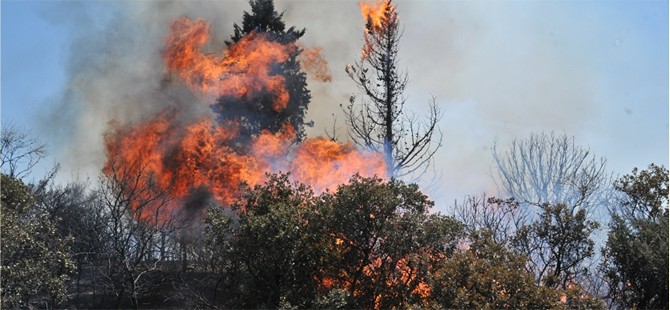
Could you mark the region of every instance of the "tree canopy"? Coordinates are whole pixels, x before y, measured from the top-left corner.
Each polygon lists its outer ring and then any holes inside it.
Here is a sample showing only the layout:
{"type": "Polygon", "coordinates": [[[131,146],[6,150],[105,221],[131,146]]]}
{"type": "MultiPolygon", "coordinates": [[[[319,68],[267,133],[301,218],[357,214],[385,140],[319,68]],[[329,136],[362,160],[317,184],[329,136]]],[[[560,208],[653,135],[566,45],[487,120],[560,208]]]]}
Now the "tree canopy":
{"type": "Polygon", "coordinates": [[[634,169],[632,173],[619,178],[615,183],[615,187],[621,194],[617,204],[610,211],[612,217],[606,245],[604,251],[605,261],[603,265],[610,285],[610,297],[624,307],[644,309],[648,308],[661,309],[668,308],[668,171],[665,167],[652,164],[645,170],[634,169]]]}
{"type": "Polygon", "coordinates": [[[1,238],[1,259],[0,280],[2,308],[29,308],[34,306],[47,304],[53,307],[66,298],[69,278],[74,270],[74,265],[68,249],[72,241],[69,237],[63,238],[57,234],[57,219],[52,220],[37,208],[35,198],[31,189],[20,180],[2,173],[1,185],[2,198],[0,215],[2,231],[1,238]]]}
{"type": "Polygon", "coordinates": [[[313,125],[304,119],[311,97],[310,91],[307,87],[306,73],[302,70],[298,58],[303,50],[295,43],[305,34],[305,29],[299,30],[294,27],[287,28],[282,18],[284,14],[276,12],[273,0],[252,0],[248,2],[251,7],[251,12],[244,12],[242,25],[234,24],[234,33],[226,44],[231,46],[246,36],[255,33],[261,33],[266,34],[269,40],[291,45],[288,59],[281,63],[276,64],[271,74],[283,77],[289,97],[287,107],[279,112],[273,108],[273,95],[269,92],[261,92],[254,94],[247,94],[241,98],[234,96],[221,96],[212,107],[217,114],[220,122],[232,120],[240,123],[239,145],[246,145],[251,138],[265,130],[275,133],[283,129],[286,123],[290,124],[296,132],[297,141],[305,138],[304,127],[313,125]]]}

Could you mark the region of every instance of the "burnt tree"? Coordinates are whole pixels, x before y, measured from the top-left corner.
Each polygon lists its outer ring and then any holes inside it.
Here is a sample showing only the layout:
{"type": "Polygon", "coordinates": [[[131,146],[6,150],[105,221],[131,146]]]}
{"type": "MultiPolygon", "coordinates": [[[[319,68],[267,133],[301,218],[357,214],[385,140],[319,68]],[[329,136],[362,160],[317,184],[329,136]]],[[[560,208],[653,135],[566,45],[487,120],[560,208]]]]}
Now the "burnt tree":
{"type": "Polygon", "coordinates": [[[344,107],[346,122],[350,129],[350,138],[358,145],[374,151],[384,153],[388,166],[388,174],[393,178],[423,173],[428,169],[431,159],[441,144],[442,136],[437,124],[441,116],[434,98],[429,105],[429,114],[426,120],[422,121],[413,114],[403,110],[406,99],[403,94],[408,81],[407,74],[398,70],[398,47],[402,32],[399,27],[398,13],[390,0],[381,5],[380,12],[367,14],[364,37],[365,43],[361,59],[345,69],[366,99],[360,104],[356,104],[356,98],[352,96],[349,104],[344,107]]]}

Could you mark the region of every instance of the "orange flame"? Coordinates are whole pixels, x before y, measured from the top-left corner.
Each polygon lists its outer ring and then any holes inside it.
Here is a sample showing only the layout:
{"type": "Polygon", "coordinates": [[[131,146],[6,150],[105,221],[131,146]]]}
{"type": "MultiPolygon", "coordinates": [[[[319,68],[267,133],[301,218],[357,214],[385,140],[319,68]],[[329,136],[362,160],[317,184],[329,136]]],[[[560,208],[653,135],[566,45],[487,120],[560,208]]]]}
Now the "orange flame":
{"type": "Polygon", "coordinates": [[[108,159],[102,171],[109,174],[113,172],[113,165],[127,167],[130,176],[142,176],[142,183],[138,187],[149,187],[158,192],[170,193],[175,203],[170,209],[177,208],[195,189],[206,188],[218,202],[224,205],[231,205],[239,195],[238,188],[243,181],[251,186],[264,182],[266,172],[290,172],[292,180],[311,185],[316,193],[332,189],[339,184],[345,183],[355,173],[370,177],[375,175],[385,177],[386,166],[381,154],[357,151],[351,144],[342,144],[322,138],[308,139],[293,149],[289,149],[295,138],[295,133],[289,124],[283,131],[276,134],[264,131],[253,140],[247,151],[237,151],[228,145],[236,135],[235,124],[214,126],[208,118],[182,127],[176,119],[177,113],[163,113],[147,122],[127,127],[114,129],[106,136],[105,143],[108,159]]]}
{"type": "MultiPolygon", "coordinates": [[[[252,185],[257,184],[263,180],[262,167],[263,163],[250,156],[236,154],[227,144],[235,135],[235,127],[232,123],[226,126],[213,127],[210,120],[205,119],[186,126],[181,126],[176,120],[176,113],[167,113],[163,112],[147,122],[131,126],[114,129],[105,136],[105,145],[108,159],[102,171],[108,175],[118,172],[116,167],[123,167],[124,175],[118,177],[124,180],[138,178],[139,182],[135,187],[143,189],[148,188],[157,193],[169,193],[172,201],[168,209],[162,211],[168,214],[174,211],[192,191],[202,187],[208,189],[216,200],[225,204],[231,204],[237,196],[237,187],[242,181],[252,185]]],[[[147,215],[155,212],[155,207],[147,210],[139,210],[147,215]]]]}
{"type": "Polygon", "coordinates": [[[395,7],[390,0],[377,0],[377,2],[370,4],[360,1],[359,6],[366,23],[364,37],[365,43],[361,52],[361,59],[364,60],[369,57],[373,49],[373,42],[376,40],[371,37],[381,35],[381,36],[397,26],[398,18],[395,7]]]}
{"type": "Polygon", "coordinates": [[[377,2],[370,4],[363,2],[364,1],[359,2],[359,6],[364,18],[367,24],[368,21],[372,28],[376,30],[381,29],[383,21],[386,17],[385,18],[386,11],[394,12],[395,8],[391,2],[387,0],[378,0],[377,2]]]}
{"type": "Polygon", "coordinates": [[[321,55],[322,51],[322,47],[315,47],[311,48],[305,48],[300,55],[301,64],[302,68],[314,78],[319,81],[324,82],[328,82],[332,81],[332,75],[328,67],[328,63],[321,55]]]}
{"type": "MultiPolygon", "coordinates": [[[[244,182],[251,186],[264,182],[266,172],[290,172],[292,180],[311,185],[316,193],[331,189],[339,184],[347,182],[353,174],[358,173],[365,177],[386,177],[385,162],[380,154],[358,151],[352,144],[342,144],[322,138],[308,139],[297,145],[295,129],[288,123],[277,133],[266,131],[259,132],[247,146],[240,146],[233,143],[238,136],[239,125],[235,120],[219,125],[208,117],[196,121],[181,119],[182,114],[174,109],[162,112],[145,122],[123,126],[116,124],[109,128],[104,140],[107,159],[102,171],[107,175],[117,177],[121,166],[124,172],[121,178],[136,177],[138,188],[149,188],[156,193],[168,193],[172,202],[163,210],[169,214],[183,208],[194,193],[206,192],[217,204],[230,205],[239,197],[239,185],[244,182]]],[[[166,38],[163,52],[164,62],[168,72],[177,74],[191,90],[206,97],[253,95],[258,92],[274,94],[273,108],[277,111],[284,109],[289,99],[284,77],[273,73],[273,67],[288,59],[290,51],[296,48],[294,43],[282,44],[270,41],[261,33],[250,33],[219,55],[202,53],[203,49],[209,38],[209,26],[205,21],[182,18],[171,22],[171,31],[166,38]]],[[[155,207],[138,210],[143,216],[157,211],[155,207]]],[[[314,49],[317,57],[320,50],[314,49]]]]}
{"type": "Polygon", "coordinates": [[[324,138],[313,138],[305,141],[299,145],[289,166],[290,171],[295,180],[308,184],[313,187],[316,192],[321,192],[325,190],[333,190],[338,185],[346,182],[353,174],[358,173],[363,176],[372,176],[376,175],[382,177],[387,176],[385,171],[386,165],[382,155],[378,153],[362,152],[357,151],[353,145],[348,143],[343,144],[324,138]]]}
{"type": "Polygon", "coordinates": [[[209,25],[204,21],[200,19],[194,21],[187,18],[181,18],[173,21],[171,25],[171,31],[165,41],[163,56],[167,69],[178,74],[192,90],[201,92],[209,97],[217,98],[223,96],[230,96],[241,97],[248,93],[252,93],[265,91],[272,93],[275,97],[273,108],[277,112],[286,108],[289,98],[284,79],[281,75],[272,74],[273,67],[289,58],[289,52],[293,48],[292,44],[283,45],[277,42],[269,41],[263,33],[250,33],[228,49],[221,52],[221,56],[214,54],[205,54],[202,50],[209,39],[209,25]]]}
{"type": "MultiPolygon", "coordinates": [[[[431,292],[431,288],[429,284],[423,281],[418,281],[416,273],[407,259],[401,258],[396,262],[395,267],[396,274],[386,274],[387,277],[383,279],[386,283],[375,283],[378,279],[375,277],[385,273],[379,270],[382,268],[383,260],[378,257],[373,259],[370,263],[363,267],[362,271],[365,276],[371,278],[367,281],[372,281],[375,286],[383,286],[392,287],[417,281],[410,293],[424,300],[430,297],[431,292]]],[[[326,290],[331,290],[335,288],[346,289],[352,285],[351,278],[346,272],[341,271],[337,278],[325,277],[321,280],[321,287],[326,290]]],[[[374,296],[374,309],[380,309],[382,300],[385,296],[383,295],[391,292],[378,291],[374,296]]],[[[353,292],[355,297],[363,294],[364,288],[359,287],[353,292]]],[[[335,245],[340,246],[346,242],[337,237],[335,245]]]]}

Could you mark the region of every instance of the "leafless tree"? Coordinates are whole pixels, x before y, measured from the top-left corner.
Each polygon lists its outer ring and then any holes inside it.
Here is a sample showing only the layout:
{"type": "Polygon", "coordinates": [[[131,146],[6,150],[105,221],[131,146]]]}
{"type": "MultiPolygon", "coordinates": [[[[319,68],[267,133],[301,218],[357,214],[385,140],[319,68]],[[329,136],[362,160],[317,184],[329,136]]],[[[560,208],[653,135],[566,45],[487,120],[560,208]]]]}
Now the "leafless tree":
{"type": "Polygon", "coordinates": [[[1,161],[0,165],[4,173],[11,177],[22,178],[29,174],[33,167],[42,159],[46,156],[46,144],[31,136],[30,131],[20,129],[10,122],[7,126],[3,127],[0,139],[1,141],[1,161]]]}
{"type": "Polygon", "coordinates": [[[105,214],[95,202],[98,198],[96,192],[90,190],[89,184],[81,182],[73,182],[62,185],[50,183],[46,186],[38,186],[35,196],[40,207],[52,222],[56,223],[56,231],[61,238],[73,238],[69,250],[75,265],[76,272],[69,289],[70,293],[74,294],[74,300],[80,297],[83,290],[91,288],[89,271],[95,264],[96,260],[104,248],[103,238],[107,219],[105,214]]]}
{"type": "Polygon", "coordinates": [[[572,212],[579,208],[583,208],[590,212],[592,208],[602,202],[608,191],[611,181],[610,177],[606,170],[606,160],[602,158],[597,158],[588,150],[576,145],[573,137],[566,136],[553,133],[532,134],[528,139],[514,140],[506,151],[500,152],[496,145],[493,149],[493,155],[497,168],[499,185],[504,193],[514,198],[521,203],[539,207],[545,204],[562,204],[570,208],[572,212]]]}
{"type": "Polygon", "coordinates": [[[343,107],[351,139],[359,146],[384,154],[388,167],[388,173],[390,177],[417,176],[426,172],[437,150],[441,145],[442,135],[437,123],[442,118],[434,97],[429,104],[429,114],[426,120],[422,120],[414,114],[404,110],[406,99],[403,94],[408,81],[408,74],[398,71],[398,47],[402,32],[399,28],[398,14],[390,0],[385,3],[383,14],[379,21],[368,20],[365,27],[363,55],[360,61],[346,67],[346,71],[367,99],[361,104],[355,104],[356,98],[352,96],[348,105],[343,107]]]}
{"type": "Polygon", "coordinates": [[[606,172],[606,160],[595,156],[590,151],[575,144],[575,139],[564,134],[551,133],[531,134],[528,138],[514,140],[506,151],[500,151],[496,145],[492,150],[497,169],[497,182],[501,191],[518,201],[526,219],[524,225],[516,229],[514,246],[529,257],[528,269],[535,274],[537,283],[557,287],[565,287],[571,283],[579,283],[591,294],[602,296],[602,286],[598,280],[601,276],[593,262],[598,260],[598,253],[592,240],[594,234],[600,233],[599,228],[604,226],[592,219],[605,220],[605,206],[611,198],[611,175],[606,172]]]}
{"type": "Polygon", "coordinates": [[[139,308],[138,300],[152,285],[151,281],[142,281],[151,272],[157,270],[164,261],[164,256],[156,254],[161,252],[161,234],[171,234],[174,230],[174,217],[165,210],[169,201],[169,196],[163,192],[155,191],[151,186],[152,175],[146,172],[142,165],[138,171],[132,171],[126,167],[112,164],[110,168],[100,180],[99,203],[109,217],[106,223],[106,252],[104,256],[105,263],[101,267],[101,273],[116,297],[116,307],[120,307],[123,297],[129,297],[133,308],[139,308]]]}
{"type": "Polygon", "coordinates": [[[469,196],[462,202],[456,202],[454,206],[454,217],[465,225],[466,230],[470,233],[485,230],[489,231],[495,242],[499,244],[505,244],[511,240],[517,229],[524,224],[526,214],[522,212],[517,202],[512,198],[504,200],[496,197],[487,197],[485,193],[479,196],[469,196]]]}

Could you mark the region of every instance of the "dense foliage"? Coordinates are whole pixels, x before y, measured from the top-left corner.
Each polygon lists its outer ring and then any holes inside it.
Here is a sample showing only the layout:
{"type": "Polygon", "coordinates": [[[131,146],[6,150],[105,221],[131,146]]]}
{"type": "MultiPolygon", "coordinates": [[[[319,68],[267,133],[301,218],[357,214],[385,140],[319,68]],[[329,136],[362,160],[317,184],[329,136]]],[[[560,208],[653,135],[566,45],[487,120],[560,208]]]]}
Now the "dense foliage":
{"type": "MultiPolygon", "coordinates": [[[[603,308],[605,300],[589,294],[577,280],[583,271],[574,267],[594,253],[594,243],[588,237],[596,225],[581,212],[570,213],[564,206],[546,205],[536,221],[523,225],[507,238],[496,237],[490,227],[462,223],[454,218],[429,212],[433,204],[414,184],[355,176],[334,191],[316,195],[306,185],[289,182],[289,175],[269,175],[266,183],[251,188],[243,186],[239,202],[230,207],[212,205],[205,213],[205,224],[180,229],[178,216],[168,221],[139,220],[131,207],[139,197],[122,197],[117,186],[131,186],[126,180],[102,179],[98,190],[90,192],[74,185],[43,190],[25,185],[18,179],[2,176],[2,301],[4,307],[50,306],[160,308],[413,308],[603,308]],[[530,263],[533,254],[545,261],[543,277],[536,279],[536,266],[530,263]]],[[[663,308],[667,300],[667,169],[652,165],[649,170],[621,178],[616,186],[624,194],[613,209],[604,265],[614,305],[641,308],[663,308]]],[[[491,200],[492,206],[516,208],[513,201],[491,200]]]]}
{"type": "MultiPolygon", "coordinates": [[[[307,88],[306,73],[302,71],[298,57],[302,51],[297,44],[294,44],[287,60],[276,65],[273,74],[280,76],[284,79],[289,98],[287,107],[279,112],[273,109],[274,98],[271,92],[250,93],[241,98],[234,96],[224,96],[218,99],[212,109],[217,113],[219,121],[224,122],[228,120],[239,122],[240,128],[239,141],[240,145],[245,145],[254,135],[259,134],[263,129],[274,133],[284,128],[285,124],[290,124],[296,132],[298,140],[304,139],[304,126],[311,126],[311,122],[306,122],[304,118],[311,99],[311,92],[307,88]]],[[[269,40],[279,42],[283,44],[296,43],[305,33],[304,29],[298,30],[294,27],[287,28],[282,19],[282,15],[276,11],[272,0],[250,0],[251,13],[244,11],[242,25],[234,24],[234,34],[226,44],[231,45],[240,40],[245,36],[255,33],[261,33],[266,34],[269,40]]]]}
{"type": "MultiPolygon", "coordinates": [[[[405,76],[397,70],[397,53],[401,30],[394,7],[386,0],[379,24],[367,18],[363,58],[347,70],[370,102],[344,107],[357,144],[387,155],[390,180],[355,175],[335,189],[316,194],[308,185],[292,182],[289,174],[271,174],[254,187],[241,183],[234,203],[221,205],[204,186],[192,193],[198,208],[155,187],[153,176],[139,157],[131,164],[110,163],[96,183],[54,185],[53,173],[37,184],[27,184],[22,180],[45,154],[43,144],[14,128],[3,129],[0,222],[0,308],[252,308],[377,309],[386,308],[475,309],[598,309],[606,307],[668,309],[668,169],[652,164],[645,170],[636,170],[612,183],[617,199],[609,199],[610,180],[604,161],[575,145],[572,137],[541,134],[513,142],[507,153],[493,153],[507,197],[470,197],[453,208],[453,216],[432,212],[434,202],[416,186],[396,178],[424,170],[442,141],[433,140],[439,113],[434,102],[425,125],[403,116],[405,76]],[[593,218],[599,208],[610,210],[606,245],[600,248],[593,235],[607,218],[593,218]]],[[[301,49],[296,44],[288,60],[276,66],[276,74],[286,79],[290,99],[287,110],[274,111],[268,93],[241,98],[220,97],[214,108],[222,122],[232,119],[240,120],[240,148],[260,130],[279,131],[287,122],[296,129],[298,140],[304,137],[304,114],[311,97],[297,59],[301,49]]],[[[305,32],[286,27],[272,0],[251,0],[251,13],[245,12],[241,26],[236,24],[229,45],[255,32],[263,32],[271,40],[294,44],[305,32]]]]}
{"type": "Polygon", "coordinates": [[[59,304],[67,295],[67,286],[74,268],[73,262],[68,250],[72,243],[71,238],[63,238],[57,234],[58,219],[51,219],[43,212],[37,208],[32,190],[19,179],[2,174],[1,189],[2,194],[1,211],[1,259],[2,263],[0,272],[2,308],[21,308],[59,304]]]}
{"type": "Polygon", "coordinates": [[[611,210],[610,230],[604,252],[606,259],[604,266],[609,281],[611,297],[622,306],[643,309],[648,308],[663,309],[668,308],[668,190],[668,168],[651,164],[647,170],[634,169],[631,174],[623,176],[615,184],[616,189],[622,194],[617,204],[611,210]]]}
{"type": "Polygon", "coordinates": [[[315,196],[303,185],[290,183],[286,175],[271,176],[265,185],[246,190],[242,203],[233,207],[237,211],[233,217],[218,209],[211,210],[209,220],[213,242],[209,243],[217,257],[217,263],[225,266],[222,277],[237,287],[232,290],[224,289],[220,293],[236,295],[226,307],[250,307],[255,308],[332,306],[334,297],[341,296],[341,305],[350,308],[396,307],[418,303],[429,294],[429,271],[439,259],[452,252],[461,226],[451,218],[428,213],[431,202],[413,185],[354,177],[349,184],[340,186],[337,191],[315,196]]]}

